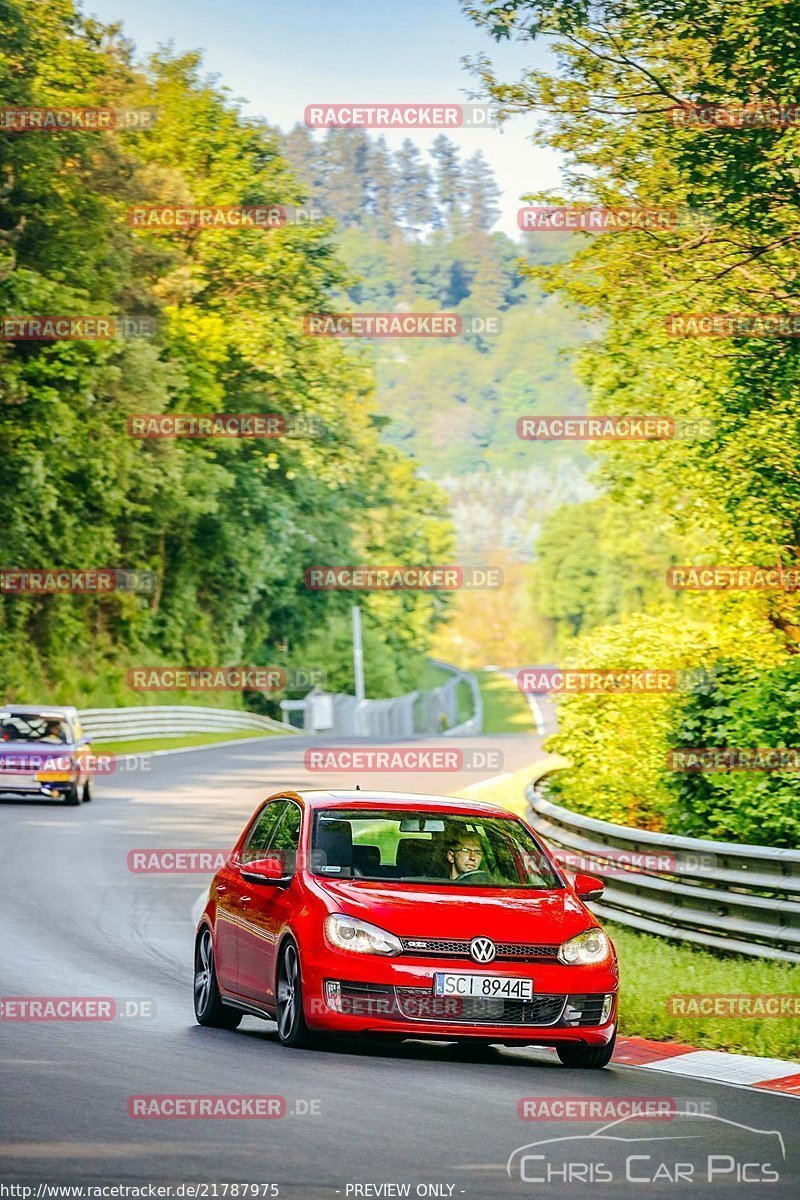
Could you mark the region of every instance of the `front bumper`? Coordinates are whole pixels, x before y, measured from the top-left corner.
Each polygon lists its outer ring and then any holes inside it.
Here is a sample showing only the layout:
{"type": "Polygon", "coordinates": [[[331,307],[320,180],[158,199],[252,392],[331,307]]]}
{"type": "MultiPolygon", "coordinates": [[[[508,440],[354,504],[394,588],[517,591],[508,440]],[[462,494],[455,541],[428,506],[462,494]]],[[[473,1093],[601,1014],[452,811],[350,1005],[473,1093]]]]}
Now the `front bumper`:
{"type": "Polygon", "coordinates": [[[33,777],[22,779],[4,779],[0,773],[0,796],[16,796],[49,799],[63,799],[64,795],[80,782],[77,774],[72,778],[55,781],[38,781],[33,777]]]}
{"type": "Polygon", "coordinates": [[[551,1045],[572,1041],[595,1045],[607,1044],[615,1034],[618,978],[615,963],[586,967],[570,967],[553,962],[492,964],[491,975],[532,978],[534,995],[531,1001],[448,997],[436,997],[433,993],[433,975],[437,971],[474,972],[477,966],[472,961],[413,960],[341,953],[333,953],[302,961],[305,1018],[310,1028],[345,1033],[383,1033],[411,1037],[466,1038],[551,1045]]]}

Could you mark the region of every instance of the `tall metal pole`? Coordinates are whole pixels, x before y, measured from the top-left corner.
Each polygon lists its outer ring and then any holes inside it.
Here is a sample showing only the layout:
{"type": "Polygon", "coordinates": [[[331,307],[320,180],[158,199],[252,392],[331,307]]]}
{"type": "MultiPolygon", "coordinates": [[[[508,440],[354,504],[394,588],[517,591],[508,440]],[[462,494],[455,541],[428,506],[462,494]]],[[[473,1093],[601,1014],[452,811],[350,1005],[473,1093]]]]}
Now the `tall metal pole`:
{"type": "Polygon", "coordinates": [[[355,682],[355,693],[357,700],[361,701],[365,699],[363,648],[361,618],[361,611],[359,606],[352,606],[354,676],[355,682]]]}

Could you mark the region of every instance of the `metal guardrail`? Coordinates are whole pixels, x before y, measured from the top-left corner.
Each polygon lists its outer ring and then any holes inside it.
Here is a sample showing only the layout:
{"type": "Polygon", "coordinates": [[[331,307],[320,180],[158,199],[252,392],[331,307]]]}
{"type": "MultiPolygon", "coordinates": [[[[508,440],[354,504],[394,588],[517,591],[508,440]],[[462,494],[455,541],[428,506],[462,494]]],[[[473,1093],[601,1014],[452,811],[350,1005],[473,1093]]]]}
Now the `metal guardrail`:
{"type": "Polygon", "coordinates": [[[414,704],[418,694],[414,692],[395,698],[379,700],[359,700],[353,695],[321,692],[316,690],[307,697],[303,712],[305,732],[330,734],[334,736],[378,739],[385,738],[408,738],[414,736],[414,704]]]}
{"type": "Polygon", "coordinates": [[[131,741],[141,738],[170,736],[198,732],[231,732],[251,730],[278,730],[283,733],[295,731],[268,717],[238,710],[209,708],[200,706],[157,706],[153,705],[107,709],[87,709],[78,711],[86,735],[95,740],[131,741]]]}
{"type": "Polygon", "coordinates": [[[453,673],[453,678],[428,694],[434,698],[441,694],[442,709],[447,713],[451,713],[454,721],[457,717],[457,688],[462,683],[466,683],[471,691],[473,715],[465,721],[443,730],[444,736],[466,736],[479,735],[483,728],[483,699],[476,679],[473,674],[440,660],[429,659],[433,665],[453,673]]]}
{"type": "Polygon", "coordinates": [[[360,701],[352,695],[327,693],[315,689],[298,707],[302,707],[305,732],[329,732],[335,736],[405,739],[420,735],[466,736],[480,734],[483,723],[483,707],[481,694],[474,676],[447,663],[431,659],[434,665],[451,673],[451,678],[436,688],[424,692],[414,691],[399,697],[360,701]],[[464,682],[469,686],[472,695],[473,715],[467,720],[458,724],[458,689],[464,682]]]}
{"type": "Polygon", "coordinates": [[[576,814],[550,801],[543,792],[545,774],[526,788],[530,822],[570,870],[579,869],[602,878],[607,885],[601,902],[593,902],[591,907],[599,916],[641,931],[744,955],[800,963],[800,851],[712,841],[639,830],[576,814]]]}

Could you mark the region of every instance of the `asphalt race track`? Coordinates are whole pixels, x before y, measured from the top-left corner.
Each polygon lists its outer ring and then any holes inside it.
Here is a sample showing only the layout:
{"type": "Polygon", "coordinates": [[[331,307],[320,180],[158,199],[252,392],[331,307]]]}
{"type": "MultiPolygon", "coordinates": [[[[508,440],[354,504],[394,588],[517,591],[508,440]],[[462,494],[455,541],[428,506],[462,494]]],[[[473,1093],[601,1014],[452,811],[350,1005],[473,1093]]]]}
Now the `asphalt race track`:
{"type": "MultiPolygon", "coordinates": [[[[108,1022],[0,1021],[0,1180],[8,1184],[56,1184],[275,1183],[260,1194],[285,1197],[448,1196],[485,1200],[500,1196],[609,1197],[800,1196],[796,1099],[628,1067],[587,1073],[562,1067],[547,1050],[463,1049],[447,1043],[360,1044],[303,1052],[280,1048],[272,1024],[246,1017],[236,1033],[202,1029],[194,1023],[192,1004],[193,910],[208,886],[208,874],[133,874],[128,868],[128,851],[148,847],[227,848],[258,801],[277,788],[360,784],[416,791],[453,791],[482,777],[477,773],[312,778],[301,765],[306,739],[280,738],[151,759],[151,771],[124,772],[95,783],[95,801],[76,810],[39,802],[0,801],[0,862],[2,866],[0,995],[106,997],[155,1005],[154,1016],[120,1016],[108,1022]],[[705,1116],[629,1123],[609,1132],[636,1142],[586,1140],[598,1122],[521,1120],[517,1104],[524,1098],[652,1096],[699,1107],[705,1116]],[[282,1096],[287,1114],[276,1119],[134,1119],[128,1115],[128,1097],[153,1094],[282,1096]],[[685,1174],[710,1154],[716,1157],[714,1183],[685,1174]],[[506,1167],[512,1152],[533,1142],[567,1137],[577,1140],[532,1150],[506,1167]],[[681,1162],[685,1180],[673,1182],[681,1162]]],[[[501,747],[507,772],[531,762],[541,739],[521,735],[458,741],[459,747],[501,747]]]]}

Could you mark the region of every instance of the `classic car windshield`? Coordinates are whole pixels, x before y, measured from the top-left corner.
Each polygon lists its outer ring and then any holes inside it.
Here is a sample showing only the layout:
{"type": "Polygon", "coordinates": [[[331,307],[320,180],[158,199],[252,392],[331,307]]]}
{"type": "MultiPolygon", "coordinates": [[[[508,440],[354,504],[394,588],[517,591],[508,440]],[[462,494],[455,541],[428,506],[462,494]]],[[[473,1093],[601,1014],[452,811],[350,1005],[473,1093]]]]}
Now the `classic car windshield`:
{"type": "Polygon", "coordinates": [[[0,742],[30,742],[65,743],[71,741],[69,725],[64,719],[44,714],[21,713],[10,710],[0,711],[0,742]]]}

